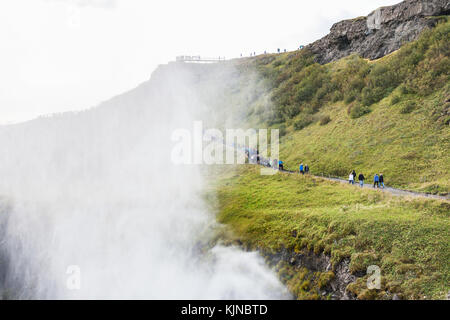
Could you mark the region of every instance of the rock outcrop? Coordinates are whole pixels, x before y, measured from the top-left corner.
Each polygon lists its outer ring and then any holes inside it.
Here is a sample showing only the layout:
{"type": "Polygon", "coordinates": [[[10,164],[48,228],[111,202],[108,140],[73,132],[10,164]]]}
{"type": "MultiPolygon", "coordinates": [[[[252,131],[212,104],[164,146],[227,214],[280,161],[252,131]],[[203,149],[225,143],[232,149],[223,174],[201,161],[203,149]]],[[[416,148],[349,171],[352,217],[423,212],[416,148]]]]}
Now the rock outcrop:
{"type": "Polygon", "coordinates": [[[396,5],[378,8],[367,16],[339,22],[333,25],[328,35],[321,39],[307,46],[315,55],[317,62],[322,64],[337,60],[341,58],[355,53],[365,58],[373,60],[384,56],[400,48],[403,43],[415,40],[424,29],[433,27],[437,23],[437,19],[429,18],[437,16],[448,15],[450,11],[450,0],[406,0],[396,5]]]}
{"type": "MultiPolygon", "coordinates": [[[[305,268],[311,272],[325,272],[333,270],[332,269],[331,257],[323,253],[317,254],[306,251],[301,253],[292,251],[292,250],[283,249],[275,254],[262,251],[260,251],[262,255],[269,259],[272,264],[277,264],[280,260],[288,263],[295,268],[305,268]]],[[[333,271],[334,273],[334,277],[326,286],[317,290],[321,297],[329,297],[333,300],[353,300],[357,299],[356,296],[347,290],[347,286],[351,283],[355,282],[357,278],[363,276],[363,274],[351,274],[349,269],[350,259],[345,259],[336,265],[333,271]]]]}

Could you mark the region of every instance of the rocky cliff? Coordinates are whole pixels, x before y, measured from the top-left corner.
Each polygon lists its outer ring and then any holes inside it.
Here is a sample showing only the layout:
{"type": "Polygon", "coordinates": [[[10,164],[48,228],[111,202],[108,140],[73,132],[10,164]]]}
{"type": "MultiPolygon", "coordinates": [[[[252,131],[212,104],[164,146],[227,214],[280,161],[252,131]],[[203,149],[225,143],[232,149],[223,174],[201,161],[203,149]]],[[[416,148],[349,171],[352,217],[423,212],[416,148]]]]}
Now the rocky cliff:
{"type": "Polygon", "coordinates": [[[438,21],[430,17],[433,17],[450,14],[450,0],[406,0],[396,5],[378,8],[367,16],[339,22],[333,25],[328,35],[321,39],[307,46],[316,56],[317,62],[322,64],[337,60],[348,55],[355,53],[365,58],[371,59],[376,59],[384,56],[400,48],[403,43],[415,40],[423,30],[434,26],[438,21]]]}

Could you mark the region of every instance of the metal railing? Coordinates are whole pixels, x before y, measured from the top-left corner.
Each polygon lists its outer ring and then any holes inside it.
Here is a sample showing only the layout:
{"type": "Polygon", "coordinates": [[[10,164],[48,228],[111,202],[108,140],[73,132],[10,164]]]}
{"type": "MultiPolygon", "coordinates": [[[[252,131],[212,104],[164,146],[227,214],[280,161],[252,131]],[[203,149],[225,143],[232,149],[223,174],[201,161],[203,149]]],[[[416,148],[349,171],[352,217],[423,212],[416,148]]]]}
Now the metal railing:
{"type": "Polygon", "coordinates": [[[186,56],[182,55],[184,56],[177,56],[176,58],[176,62],[190,62],[203,63],[207,63],[216,62],[225,61],[225,57],[221,57],[213,58],[207,57],[209,58],[198,56],[186,56]]]}

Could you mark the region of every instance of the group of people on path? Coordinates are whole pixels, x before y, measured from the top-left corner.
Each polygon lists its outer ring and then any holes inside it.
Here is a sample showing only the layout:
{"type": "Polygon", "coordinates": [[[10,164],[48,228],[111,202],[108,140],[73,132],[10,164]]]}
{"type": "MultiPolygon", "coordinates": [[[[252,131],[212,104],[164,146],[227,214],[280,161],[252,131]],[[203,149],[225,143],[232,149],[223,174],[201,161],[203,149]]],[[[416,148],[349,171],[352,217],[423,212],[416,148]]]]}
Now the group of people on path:
{"type": "MultiPolygon", "coordinates": [[[[282,160],[278,159],[267,159],[260,157],[259,150],[255,149],[245,148],[245,154],[250,163],[259,164],[279,170],[284,171],[284,164],[282,160]]],[[[351,170],[353,171],[349,174],[349,184],[354,184],[357,177],[359,182],[360,187],[363,188],[366,178],[362,172],[358,176],[355,170],[351,170]]],[[[384,188],[384,177],[382,173],[375,173],[373,180],[373,188],[384,188]]],[[[299,173],[303,174],[308,174],[310,169],[308,165],[301,163],[299,166],[299,173]]]]}
{"type": "MultiPolygon", "coordinates": [[[[379,188],[379,187],[383,188],[385,187],[384,182],[384,178],[382,173],[378,174],[377,172],[374,176],[374,178],[373,183],[374,181],[373,187],[379,188]]],[[[355,170],[351,170],[353,171],[349,174],[349,183],[353,185],[355,183],[356,177],[357,176],[355,170]]],[[[359,183],[361,188],[364,186],[364,182],[366,179],[362,172],[358,176],[359,183]]]]}
{"type": "MultiPolygon", "coordinates": [[[[283,164],[284,164],[282,160],[277,159],[265,158],[260,156],[259,151],[258,149],[247,148],[243,148],[245,153],[246,158],[248,159],[249,163],[258,164],[268,167],[283,171],[284,169],[283,164]]],[[[306,164],[307,171],[309,171],[309,166],[308,168],[306,164]]],[[[232,147],[235,147],[234,143],[232,147]]],[[[236,147],[240,147],[239,145],[236,147]]]]}
{"type": "Polygon", "coordinates": [[[309,173],[309,167],[306,163],[304,166],[302,162],[299,166],[299,172],[302,174],[309,173]]]}

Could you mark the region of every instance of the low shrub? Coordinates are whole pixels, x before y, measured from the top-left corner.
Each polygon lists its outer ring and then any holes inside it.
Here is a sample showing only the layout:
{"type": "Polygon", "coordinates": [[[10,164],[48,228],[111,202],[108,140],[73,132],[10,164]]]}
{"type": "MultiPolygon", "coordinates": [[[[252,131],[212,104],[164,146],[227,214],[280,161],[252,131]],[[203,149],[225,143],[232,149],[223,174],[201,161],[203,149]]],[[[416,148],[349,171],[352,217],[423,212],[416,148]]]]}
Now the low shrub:
{"type": "Polygon", "coordinates": [[[400,86],[399,89],[402,94],[406,94],[413,93],[411,88],[410,88],[406,85],[404,84],[400,86]]]}
{"type": "Polygon", "coordinates": [[[407,114],[412,112],[416,107],[416,103],[412,101],[410,101],[405,104],[404,104],[400,110],[400,113],[403,114],[407,114]]]}
{"type": "Polygon", "coordinates": [[[286,125],[284,124],[280,124],[277,129],[279,129],[279,136],[281,137],[285,135],[286,135],[287,131],[286,130],[286,125]]]}
{"type": "Polygon", "coordinates": [[[367,106],[362,105],[358,103],[353,103],[348,107],[347,112],[352,119],[355,119],[360,117],[371,112],[370,108],[367,106]]]}
{"type": "Polygon", "coordinates": [[[301,130],[309,125],[313,122],[313,117],[310,115],[306,115],[304,116],[303,116],[298,120],[294,122],[294,129],[297,130],[301,130]]]}
{"type": "Polygon", "coordinates": [[[319,123],[320,125],[324,125],[328,124],[331,120],[330,116],[328,115],[324,115],[320,117],[319,123]]]}
{"type": "Polygon", "coordinates": [[[279,60],[278,60],[274,62],[273,61],[273,66],[276,67],[280,66],[284,64],[283,61],[279,60]]]}
{"type": "Polygon", "coordinates": [[[391,105],[394,105],[400,102],[401,101],[401,97],[398,95],[396,95],[392,97],[391,101],[391,105]]]}
{"type": "Polygon", "coordinates": [[[347,105],[348,104],[356,100],[357,97],[356,94],[349,94],[349,95],[345,97],[344,101],[347,105]]]}

